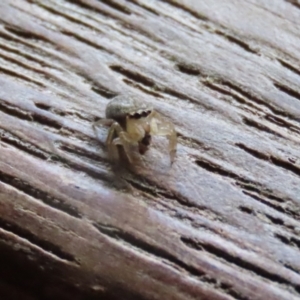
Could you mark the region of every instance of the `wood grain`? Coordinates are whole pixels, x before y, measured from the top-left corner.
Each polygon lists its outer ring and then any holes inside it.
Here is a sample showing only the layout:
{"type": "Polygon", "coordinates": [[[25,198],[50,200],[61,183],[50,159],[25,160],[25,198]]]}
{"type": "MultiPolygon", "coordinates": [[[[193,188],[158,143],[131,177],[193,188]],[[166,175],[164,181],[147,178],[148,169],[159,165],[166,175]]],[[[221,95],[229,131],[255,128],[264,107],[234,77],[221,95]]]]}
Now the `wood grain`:
{"type": "Polygon", "coordinates": [[[300,4],[294,0],[245,1],[147,0],[4,0],[0,4],[0,295],[6,299],[208,299],[233,300],[300,299],[300,72],[300,4]],[[144,157],[137,156],[134,166],[113,166],[108,160],[104,143],[109,128],[100,126],[96,137],[92,129],[92,121],[104,117],[105,106],[112,97],[127,93],[133,93],[152,105],[175,124],[179,141],[176,160],[171,168],[165,139],[156,137],[150,150],[144,157]]]}

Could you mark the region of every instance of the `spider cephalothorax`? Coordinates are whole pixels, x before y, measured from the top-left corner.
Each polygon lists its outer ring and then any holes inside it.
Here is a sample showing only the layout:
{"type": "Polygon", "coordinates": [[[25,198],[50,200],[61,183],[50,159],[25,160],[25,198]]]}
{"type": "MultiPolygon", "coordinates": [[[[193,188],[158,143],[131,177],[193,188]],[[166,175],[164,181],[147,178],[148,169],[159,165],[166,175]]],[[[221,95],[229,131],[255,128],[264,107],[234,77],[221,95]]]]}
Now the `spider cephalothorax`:
{"type": "Polygon", "coordinates": [[[169,151],[172,164],[175,157],[177,141],[177,137],[173,124],[147,104],[133,96],[118,96],[112,99],[108,104],[106,108],[106,119],[99,120],[95,125],[111,120],[111,125],[106,142],[111,158],[115,160],[119,160],[119,155],[117,145],[122,146],[130,163],[133,161],[130,145],[138,145],[140,154],[144,154],[148,149],[151,143],[151,136],[156,135],[167,136],[169,143],[169,151]]]}

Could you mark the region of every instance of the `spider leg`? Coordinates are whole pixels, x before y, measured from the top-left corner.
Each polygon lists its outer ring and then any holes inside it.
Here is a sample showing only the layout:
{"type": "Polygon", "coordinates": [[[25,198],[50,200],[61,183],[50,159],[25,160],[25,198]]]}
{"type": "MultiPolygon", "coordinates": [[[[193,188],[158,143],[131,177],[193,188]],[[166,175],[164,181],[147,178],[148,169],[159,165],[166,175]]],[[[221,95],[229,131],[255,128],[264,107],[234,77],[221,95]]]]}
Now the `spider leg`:
{"type": "Polygon", "coordinates": [[[106,143],[113,159],[119,159],[119,155],[118,151],[117,146],[120,145],[122,146],[127,157],[129,162],[131,163],[133,162],[133,158],[131,154],[131,151],[130,146],[136,143],[135,141],[131,139],[127,132],[123,130],[119,123],[115,122],[116,123],[113,123],[109,132],[106,143]],[[119,137],[115,137],[115,132],[118,136],[119,137]]]}
{"type": "Polygon", "coordinates": [[[112,125],[113,121],[114,122],[113,120],[104,118],[105,119],[99,119],[98,121],[94,122],[93,121],[92,127],[95,135],[98,136],[97,133],[97,132],[96,128],[100,126],[101,125],[108,126],[112,125]]]}
{"type": "Polygon", "coordinates": [[[117,126],[112,124],[114,124],[114,121],[111,119],[104,118],[92,123],[92,127],[95,134],[98,137],[96,128],[102,125],[105,126],[111,126],[109,130],[108,135],[105,142],[108,150],[108,153],[110,160],[114,161],[118,161],[119,159],[119,153],[116,145],[113,144],[113,140],[115,135],[116,127],[117,126]]]}
{"type": "Polygon", "coordinates": [[[121,126],[117,123],[112,123],[114,124],[110,127],[108,135],[107,134],[106,145],[108,150],[108,154],[111,160],[114,161],[118,161],[119,159],[119,154],[118,150],[117,145],[118,144],[114,143],[116,130],[117,126],[121,126]]]}
{"type": "Polygon", "coordinates": [[[99,119],[99,120],[95,122],[94,121],[92,125],[94,129],[97,127],[99,127],[99,125],[111,125],[114,121],[112,119],[102,118],[103,119],[99,119]]]}
{"type": "Polygon", "coordinates": [[[126,155],[127,159],[128,159],[129,163],[132,163],[133,160],[130,154],[130,150],[127,143],[125,142],[124,141],[122,138],[118,137],[113,140],[113,145],[117,150],[117,146],[122,146],[126,155]]]}
{"type": "Polygon", "coordinates": [[[150,127],[150,133],[153,135],[161,136],[165,136],[168,138],[169,144],[168,148],[171,162],[171,164],[173,164],[175,157],[176,153],[177,141],[177,135],[173,124],[160,114],[156,112],[153,112],[151,116],[150,127]]]}

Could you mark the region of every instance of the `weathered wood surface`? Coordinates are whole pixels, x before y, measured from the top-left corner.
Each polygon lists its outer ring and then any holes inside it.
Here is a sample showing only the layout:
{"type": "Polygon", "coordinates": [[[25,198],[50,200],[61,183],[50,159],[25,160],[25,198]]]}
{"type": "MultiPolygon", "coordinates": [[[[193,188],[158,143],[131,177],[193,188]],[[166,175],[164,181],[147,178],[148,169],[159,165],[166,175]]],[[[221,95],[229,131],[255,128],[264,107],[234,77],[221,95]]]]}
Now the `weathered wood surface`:
{"type": "Polygon", "coordinates": [[[199,1],[195,0],[115,0],[111,1],[83,0],[5,0],[0,2],[0,135],[0,299],[239,299],[300,299],[300,77],[300,3],[295,0],[244,1],[230,0],[199,1]],[[150,103],[174,122],[179,136],[178,155],[171,169],[165,140],[156,138],[152,149],[131,168],[114,170],[108,161],[104,143],[108,128],[100,127],[96,138],[91,126],[94,119],[103,117],[106,104],[113,96],[129,92],[134,93],[150,103]]]}

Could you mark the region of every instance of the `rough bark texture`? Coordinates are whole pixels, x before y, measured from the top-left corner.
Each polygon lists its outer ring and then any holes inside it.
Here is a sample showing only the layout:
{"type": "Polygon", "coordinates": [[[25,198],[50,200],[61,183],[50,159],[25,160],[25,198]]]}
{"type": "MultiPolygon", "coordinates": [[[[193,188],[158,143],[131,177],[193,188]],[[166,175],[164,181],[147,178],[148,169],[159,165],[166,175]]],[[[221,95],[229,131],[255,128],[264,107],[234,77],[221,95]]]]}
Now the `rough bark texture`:
{"type": "Polygon", "coordinates": [[[300,299],[300,72],[300,3],[296,0],[209,0],[101,0],[5,0],[0,2],[0,299],[172,299],[257,300],[300,299]],[[109,128],[100,127],[96,138],[91,125],[95,119],[103,117],[106,105],[113,96],[129,92],[135,93],[173,121],[179,136],[178,154],[174,165],[170,169],[166,139],[156,138],[149,152],[143,157],[137,156],[134,166],[115,168],[108,161],[104,142],[109,128]]]}

